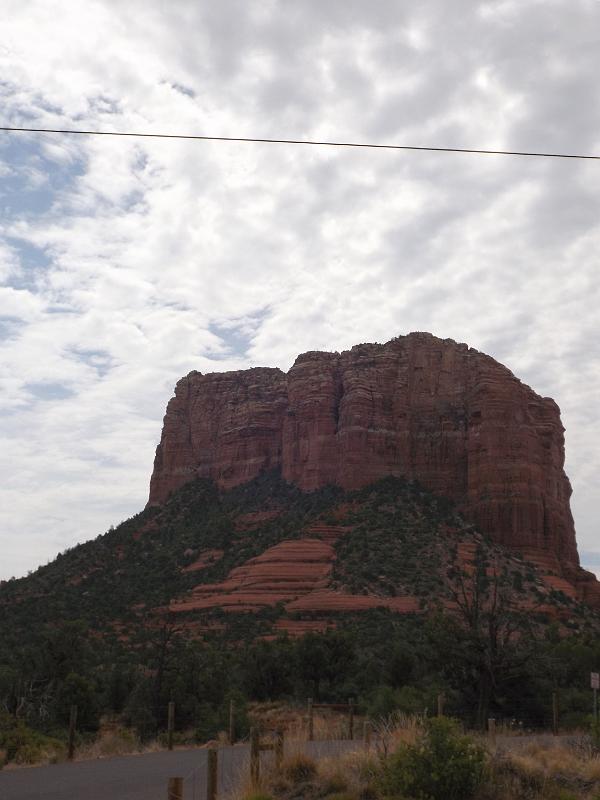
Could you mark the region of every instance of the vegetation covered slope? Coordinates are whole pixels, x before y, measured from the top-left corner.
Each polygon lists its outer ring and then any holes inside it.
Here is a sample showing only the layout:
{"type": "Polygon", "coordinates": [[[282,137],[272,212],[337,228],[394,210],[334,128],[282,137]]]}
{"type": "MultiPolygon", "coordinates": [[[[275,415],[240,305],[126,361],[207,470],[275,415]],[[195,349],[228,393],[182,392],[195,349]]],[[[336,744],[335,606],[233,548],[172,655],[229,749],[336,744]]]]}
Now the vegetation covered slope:
{"type": "Polygon", "coordinates": [[[220,724],[229,696],[252,700],[313,697],[334,700],[354,697],[375,714],[398,706],[410,710],[431,709],[438,691],[446,691],[448,707],[480,724],[490,712],[541,720],[549,711],[552,687],[564,686],[563,712],[585,715],[587,672],[599,662],[598,619],[591,611],[550,586],[533,565],[487,541],[445,501],[408,482],[389,478],[353,493],[331,487],[305,494],[273,474],[263,474],[252,482],[223,493],[204,480],[185,485],[162,508],[149,508],[93,541],[71,549],[27,577],[0,585],[0,705],[12,725],[17,719],[48,731],[62,730],[71,703],[78,703],[81,726],[95,727],[102,713],[117,713],[147,732],[163,724],[168,700],[178,703],[178,726],[194,726],[203,737],[220,724]],[[238,569],[283,542],[311,537],[332,529],[343,532],[332,540],[333,556],[326,586],[330,596],[374,599],[365,611],[295,610],[283,601],[240,613],[214,606],[175,613],[171,609],[204,586],[221,586],[238,569]],[[396,613],[388,601],[404,597],[415,598],[414,613],[396,613]],[[285,632],[312,628],[316,631],[298,639],[285,632]],[[197,569],[190,569],[206,553],[219,553],[197,569]]]}

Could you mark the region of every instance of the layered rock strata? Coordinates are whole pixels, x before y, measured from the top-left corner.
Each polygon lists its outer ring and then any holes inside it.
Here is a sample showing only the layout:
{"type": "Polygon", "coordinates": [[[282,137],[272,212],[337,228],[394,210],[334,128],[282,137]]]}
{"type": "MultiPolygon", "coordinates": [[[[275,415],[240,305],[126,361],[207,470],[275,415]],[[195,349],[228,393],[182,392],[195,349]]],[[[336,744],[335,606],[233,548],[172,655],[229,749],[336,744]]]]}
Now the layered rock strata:
{"type": "Polygon", "coordinates": [[[331,587],[331,575],[335,559],[334,543],[347,530],[341,527],[319,526],[308,530],[305,537],[281,542],[232,570],[224,581],[214,584],[199,584],[183,599],[172,602],[168,608],[172,612],[208,611],[215,608],[234,613],[254,611],[281,603],[285,611],[330,613],[340,611],[353,612],[382,607],[401,613],[413,613],[419,609],[418,599],[412,596],[382,597],[371,595],[356,595],[331,587]],[[311,538],[312,531],[321,538],[311,538]]]}
{"type": "Polygon", "coordinates": [[[177,383],[174,398],[169,402],[150,486],[150,504],[161,504],[173,490],[197,476],[211,478],[224,489],[246,481],[268,469],[279,468],[285,479],[308,491],[332,483],[347,489],[359,488],[389,474],[417,480],[430,490],[454,500],[469,519],[499,544],[526,551],[532,560],[552,561],[553,570],[574,582],[582,581],[588,594],[597,592],[580,569],[569,502],[571,488],[564,470],[564,432],[557,403],[534,392],[497,361],[465,345],[423,333],[413,333],[382,344],[362,344],[342,353],[311,352],[300,355],[288,373],[268,368],[204,375],[194,371],[177,383]]]}

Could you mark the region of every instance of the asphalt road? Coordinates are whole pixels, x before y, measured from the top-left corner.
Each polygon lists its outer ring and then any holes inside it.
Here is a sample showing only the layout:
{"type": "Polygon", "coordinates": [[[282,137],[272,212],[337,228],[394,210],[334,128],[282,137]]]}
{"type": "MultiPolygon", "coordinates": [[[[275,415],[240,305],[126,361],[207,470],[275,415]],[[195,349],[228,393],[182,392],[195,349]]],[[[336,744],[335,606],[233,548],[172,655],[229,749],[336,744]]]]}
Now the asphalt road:
{"type": "MultiPolygon", "coordinates": [[[[195,748],[114,758],[1,771],[0,776],[0,800],[166,800],[168,777],[184,777],[184,800],[206,800],[206,749],[195,748]]],[[[219,748],[219,794],[224,793],[249,771],[249,751],[246,745],[219,748]]],[[[303,750],[317,758],[342,752],[362,746],[360,742],[313,742],[303,744],[303,750]]],[[[266,761],[273,755],[266,752],[262,757],[266,761]]]]}

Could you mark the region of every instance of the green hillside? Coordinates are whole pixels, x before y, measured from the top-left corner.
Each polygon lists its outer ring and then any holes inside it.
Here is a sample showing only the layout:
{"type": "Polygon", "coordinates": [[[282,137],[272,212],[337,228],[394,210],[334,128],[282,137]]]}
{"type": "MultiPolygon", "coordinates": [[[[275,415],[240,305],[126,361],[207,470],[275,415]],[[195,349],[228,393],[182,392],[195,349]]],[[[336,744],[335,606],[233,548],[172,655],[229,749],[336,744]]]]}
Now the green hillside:
{"type": "Polygon", "coordinates": [[[63,736],[70,703],[79,705],[81,729],[93,730],[103,713],[117,714],[148,736],[163,725],[168,701],[176,700],[178,727],[195,729],[199,737],[210,735],[222,724],[228,699],[304,701],[307,696],[333,700],[356,698],[364,710],[376,715],[397,708],[412,711],[433,709],[438,692],[445,691],[448,709],[476,724],[490,715],[518,716],[538,725],[548,718],[553,688],[562,688],[564,718],[583,719],[588,710],[587,672],[600,662],[598,615],[548,587],[533,565],[487,541],[447,501],[435,497],[416,484],[390,478],[353,493],[331,487],[305,494],[271,472],[230,491],[221,493],[207,480],[184,485],[162,508],[149,508],[92,541],[71,549],[25,578],[0,585],[0,698],[5,730],[18,723],[63,736]],[[218,608],[175,614],[168,611],[170,601],[183,598],[198,584],[219,584],[235,568],[280,542],[306,536],[307,527],[338,524],[347,531],[336,541],[330,588],[346,595],[380,598],[369,611],[348,613],[289,612],[281,602],[253,613],[227,613],[218,608]],[[281,632],[287,620],[324,621],[329,630],[294,639],[281,632]],[[384,607],[386,598],[416,597],[417,613],[399,614],[384,607]],[[196,572],[184,572],[204,550],[222,550],[222,557],[196,572]],[[251,527],[239,522],[258,514],[251,527]]]}

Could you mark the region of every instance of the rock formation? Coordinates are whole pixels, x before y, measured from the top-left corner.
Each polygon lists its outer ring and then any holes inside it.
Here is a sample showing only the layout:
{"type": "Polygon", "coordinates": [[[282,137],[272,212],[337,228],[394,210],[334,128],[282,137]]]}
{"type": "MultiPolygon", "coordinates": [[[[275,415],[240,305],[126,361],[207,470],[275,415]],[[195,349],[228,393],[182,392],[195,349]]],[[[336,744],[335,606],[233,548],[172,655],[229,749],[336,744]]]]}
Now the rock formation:
{"type": "Polygon", "coordinates": [[[161,441],[157,449],[150,489],[150,504],[162,504],[170,492],[196,476],[209,477],[224,489],[246,481],[265,469],[280,468],[284,478],[307,491],[331,483],[347,489],[358,488],[389,474],[417,480],[430,490],[454,500],[461,511],[496,542],[522,551],[573,583],[583,582],[588,592],[598,591],[579,566],[570,502],[571,486],[564,472],[564,438],[559,409],[553,399],[540,397],[494,359],[451,339],[442,340],[426,333],[413,333],[382,344],[362,344],[342,353],[310,352],[300,355],[288,373],[268,368],[203,375],[196,371],[179,381],[167,409],[161,441]]]}
{"type": "MultiPolygon", "coordinates": [[[[185,599],[171,602],[169,610],[174,613],[218,608],[226,612],[254,611],[281,603],[285,611],[294,612],[326,613],[341,611],[353,612],[385,607],[400,613],[413,613],[419,609],[418,599],[412,596],[387,597],[353,594],[333,589],[331,585],[331,576],[335,558],[334,544],[348,530],[342,526],[314,525],[302,537],[295,540],[286,540],[266,550],[260,555],[249,560],[243,565],[232,570],[224,581],[216,584],[199,583],[185,599]]],[[[205,553],[200,558],[185,571],[201,571],[208,563],[205,553]]]]}

